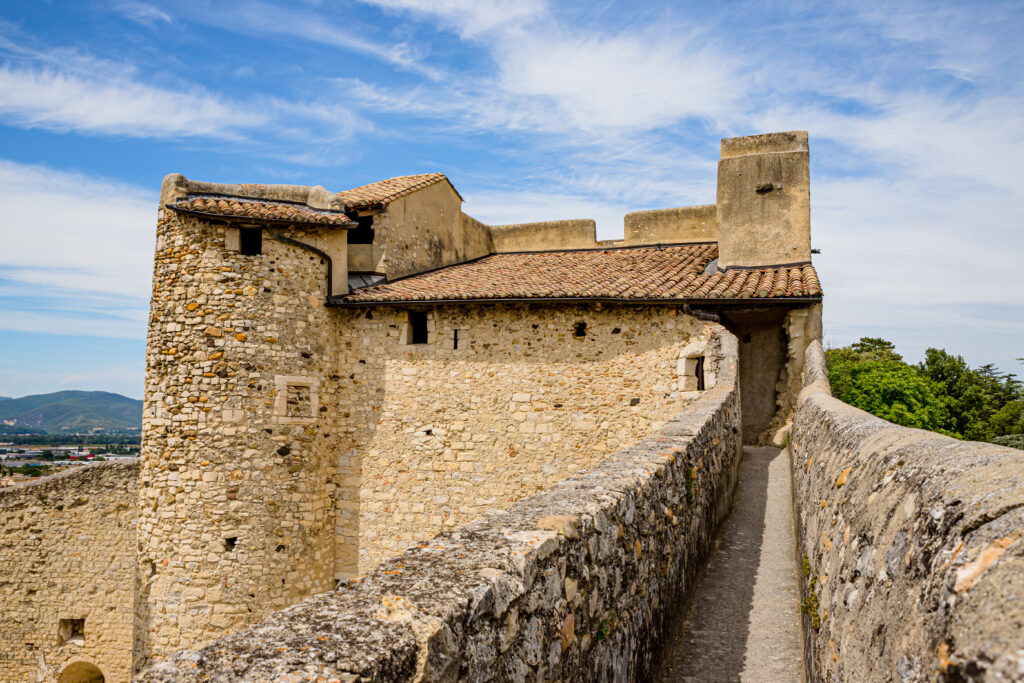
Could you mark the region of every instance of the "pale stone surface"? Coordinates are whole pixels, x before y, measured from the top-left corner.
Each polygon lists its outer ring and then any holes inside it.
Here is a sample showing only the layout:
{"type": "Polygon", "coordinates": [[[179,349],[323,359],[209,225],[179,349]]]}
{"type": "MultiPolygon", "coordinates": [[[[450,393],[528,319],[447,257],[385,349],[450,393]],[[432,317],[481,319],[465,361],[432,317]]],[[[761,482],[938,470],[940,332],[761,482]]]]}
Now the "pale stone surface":
{"type": "Polygon", "coordinates": [[[502,509],[634,443],[663,424],[692,399],[683,395],[677,372],[680,350],[695,338],[706,339],[706,324],[666,307],[607,307],[599,311],[587,306],[506,305],[489,307],[441,306],[428,314],[433,327],[426,345],[403,345],[400,332],[401,308],[342,312],[338,330],[354,339],[338,364],[340,411],[351,417],[337,429],[346,435],[340,450],[347,464],[346,481],[338,481],[338,508],[354,513],[339,522],[339,579],[365,571],[416,541],[467,522],[490,509],[502,509]],[[587,321],[586,337],[573,337],[575,322],[587,321]],[[458,329],[459,349],[449,343],[458,329]]]}
{"type": "Polygon", "coordinates": [[[895,426],[832,398],[821,343],[809,344],[804,371],[804,383],[791,434],[795,496],[798,506],[798,536],[807,560],[806,598],[813,584],[821,630],[816,631],[806,618],[809,667],[822,680],[957,680],[1014,681],[1024,679],[1024,631],[1022,624],[1024,585],[1024,460],[1018,450],[988,444],[958,441],[935,433],[895,426]]]}
{"type": "Polygon", "coordinates": [[[22,485],[0,489],[0,681],[54,681],[67,666],[91,664],[100,669],[108,683],[129,683],[131,670],[136,507],[134,503],[139,467],[135,461],[91,465],[22,485]],[[84,619],[84,632],[80,639],[60,630],[60,620],[84,619]]]}
{"type": "Polygon", "coordinates": [[[218,681],[399,680],[609,680],[648,680],[660,649],[659,640],[676,602],[705,558],[735,485],[739,446],[736,340],[725,331],[708,352],[719,382],[659,430],[631,448],[613,454],[593,468],[458,529],[447,531],[329,594],[319,595],[275,614],[261,624],[222,639],[202,649],[175,654],[142,675],[139,683],[218,681]]]}
{"type": "Polygon", "coordinates": [[[626,214],[624,218],[624,244],[717,242],[717,227],[716,204],[635,212],[626,214]]]}
{"type": "Polygon", "coordinates": [[[719,163],[717,193],[717,215],[720,268],[761,266],[809,262],[811,258],[810,235],[810,207],[808,135],[805,130],[726,139],[722,140],[722,157],[719,163]]]}

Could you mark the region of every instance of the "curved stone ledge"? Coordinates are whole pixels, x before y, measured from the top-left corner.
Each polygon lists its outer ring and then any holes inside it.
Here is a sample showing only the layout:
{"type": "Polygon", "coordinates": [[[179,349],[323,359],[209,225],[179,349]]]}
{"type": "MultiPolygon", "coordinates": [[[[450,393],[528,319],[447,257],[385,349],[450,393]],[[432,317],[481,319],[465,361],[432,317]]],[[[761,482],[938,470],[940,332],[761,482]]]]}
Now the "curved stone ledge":
{"type": "Polygon", "coordinates": [[[651,437],[604,460],[599,466],[471,523],[412,548],[358,580],[274,614],[261,624],[224,638],[200,650],[181,652],[147,670],[138,680],[152,683],[173,681],[446,680],[515,680],[553,678],[565,680],[641,680],[649,675],[669,619],[710,548],[715,529],[729,507],[739,455],[739,402],[736,339],[719,327],[707,355],[718,379],[717,384],[651,437]]]}
{"type": "Polygon", "coordinates": [[[896,426],[831,397],[821,342],[808,347],[803,389],[794,420],[791,445],[794,486],[805,571],[806,622],[809,633],[806,657],[812,680],[848,681],[985,680],[1024,680],[1024,458],[1020,451],[984,443],[960,441],[931,432],[896,426]]]}

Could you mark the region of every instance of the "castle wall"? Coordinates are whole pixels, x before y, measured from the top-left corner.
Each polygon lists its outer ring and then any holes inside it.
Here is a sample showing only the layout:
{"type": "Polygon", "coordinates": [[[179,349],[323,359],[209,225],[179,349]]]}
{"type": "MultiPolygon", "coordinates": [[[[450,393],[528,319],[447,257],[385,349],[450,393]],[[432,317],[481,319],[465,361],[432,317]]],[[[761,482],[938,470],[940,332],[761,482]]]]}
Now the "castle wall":
{"type": "Polygon", "coordinates": [[[719,381],[646,439],[545,490],[413,548],[373,570],[361,580],[300,603],[247,630],[226,637],[198,651],[178,653],[139,677],[140,683],[277,680],[534,680],[601,681],[650,680],[660,643],[713,543],[715,530],[729,508],[739,459],[739,402],[736,339],[719,328],[705,355],[708,366],[719,381]]]}
{"type": "MultiPolygon", "coordinates": [[[[262,255],[245,256],[224,247],[224,226],[160,209],[148,346],[139,491],[139,577],[136,643],[139,666],[150,657],[200,643],[261,619],[269,612],[333,587],[333,491],[338,433],[333,429],[338,385],[327,369],[337,366],[326,307],[326,266],[316,254],[271,239],[265,230],[262,255]]],[[[319,238],[315,230],[274,230],[311,243],[319,238]]]]}
{"type": "Polygon", "coordinates": [[[382,230],[382,240],[385,257],[384,272],[391,279],[480,257],[492,252],[491,234],[482,223],[464,220],[461,210],[462,200],[448,182],[438,182],[389,203],[384,211],[375,217],[375,230],[382,230]]]}
{"type": "Polygon", "coordinates": [[[596,248],[596,222],[591,219],[572,219],[491,226],[490,231],[493,241],[495,253],[542,250],[596,248]]]}
{"type": "Polygon", "coordinates": [[[136,490],[139,468],[137,461],[91,465],[26,484],[0,489],[0,616],[0,681],[57,681],[61,672],[75,662],[88,662],[101,669],[108,683],[126,683],[130,680],[135,569],[136,490]],[[84,620],[80,628],[70,620],[84,620]]]}
{"type": "Polygon", "coordinates": [[[805,655],[812,680],[849,681],[901,680],[1006,681],[1022,679],[1024,567],[1024,463],[1020,451],[991,444],[960,441],[936,433],[897,426],[832,398],[821,342],[808,345],[803,384],[790,438],[799,541],[803,555],[806,639],[805,655]]]}
{"type": "Polygon", "coordinates": [[[713,242],[717,240],[717,225],[716,204],[634,212],[626,214],[624,218],[624,238],[626,244],[681,243],[692,242],[713,242]]]}
{"type": "Polygon", "coordinates": [[[341,410],[351,420],[340,460],[347,473],[339,484],[338,577],[345,578],[367,570],[415,542],[467,522],[492,509],[499,509],[597,463],[610,453],[632,445],[670,419],[697,393],[683,393],[678,373],[681,349],[708,328],[674,307],[505,305],[501,306],[440,306],[429,312],[430,344],[405,345],[406,312],[392,307],[342,311],[339,327],[346,343],[339,369],[341,410]]]}

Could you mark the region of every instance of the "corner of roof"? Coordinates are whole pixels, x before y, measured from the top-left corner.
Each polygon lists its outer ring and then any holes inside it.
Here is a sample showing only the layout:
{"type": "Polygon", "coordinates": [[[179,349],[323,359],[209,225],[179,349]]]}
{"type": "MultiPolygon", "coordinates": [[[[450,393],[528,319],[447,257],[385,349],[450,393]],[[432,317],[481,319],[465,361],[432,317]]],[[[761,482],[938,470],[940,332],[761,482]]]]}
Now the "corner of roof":
{"type": "Polygon", "coordinates": [[[462,202],[466,201],[444,172],[430,172],[426,173],[397,176],[380,180],[337,192],[336,196],[349,208],[359,208],[377,205],[386,205],[394,201],[436,184],[443,179],[462,202]],[[388,190],[388,185],[398,185],[388,190]],[[359,196],[370,194],[369,198],[359,196]],[[379,196],[373,197],[374,191],[379,196]]]}

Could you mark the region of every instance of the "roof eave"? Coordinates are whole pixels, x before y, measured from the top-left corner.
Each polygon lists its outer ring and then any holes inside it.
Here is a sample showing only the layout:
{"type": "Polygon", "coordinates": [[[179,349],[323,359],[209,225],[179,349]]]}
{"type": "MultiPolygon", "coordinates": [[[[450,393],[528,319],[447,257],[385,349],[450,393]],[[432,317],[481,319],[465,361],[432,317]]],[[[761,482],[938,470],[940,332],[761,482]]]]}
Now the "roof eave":
{"type": "Polygon", "coordinates": [[[750,305],[806,305],[822,302],[823,295],[799,297],[731,298],[635,298],[613,297],[519,297],[497,298],[383,300],[379,301],[351,300],[345,296],[328,297],[328,306],[337,307],[396,306],[491,304],[508,303],[598,303],[640,304],[651,305],[682,305],[689,304],[721,306],[750,305]]]}
{"type": "Polygon", "coordinates": [[[227,222],[255,223],[271,225],[291,225],[313,227],[343,228],[348,229],[355,228],[358,224],[352,221],[344,223],[339,223],[308,221],[247,216],[241,215],[205,212],[165,203],[165,207],[176,212],[216,220],[221,220],[227,222]]]}

